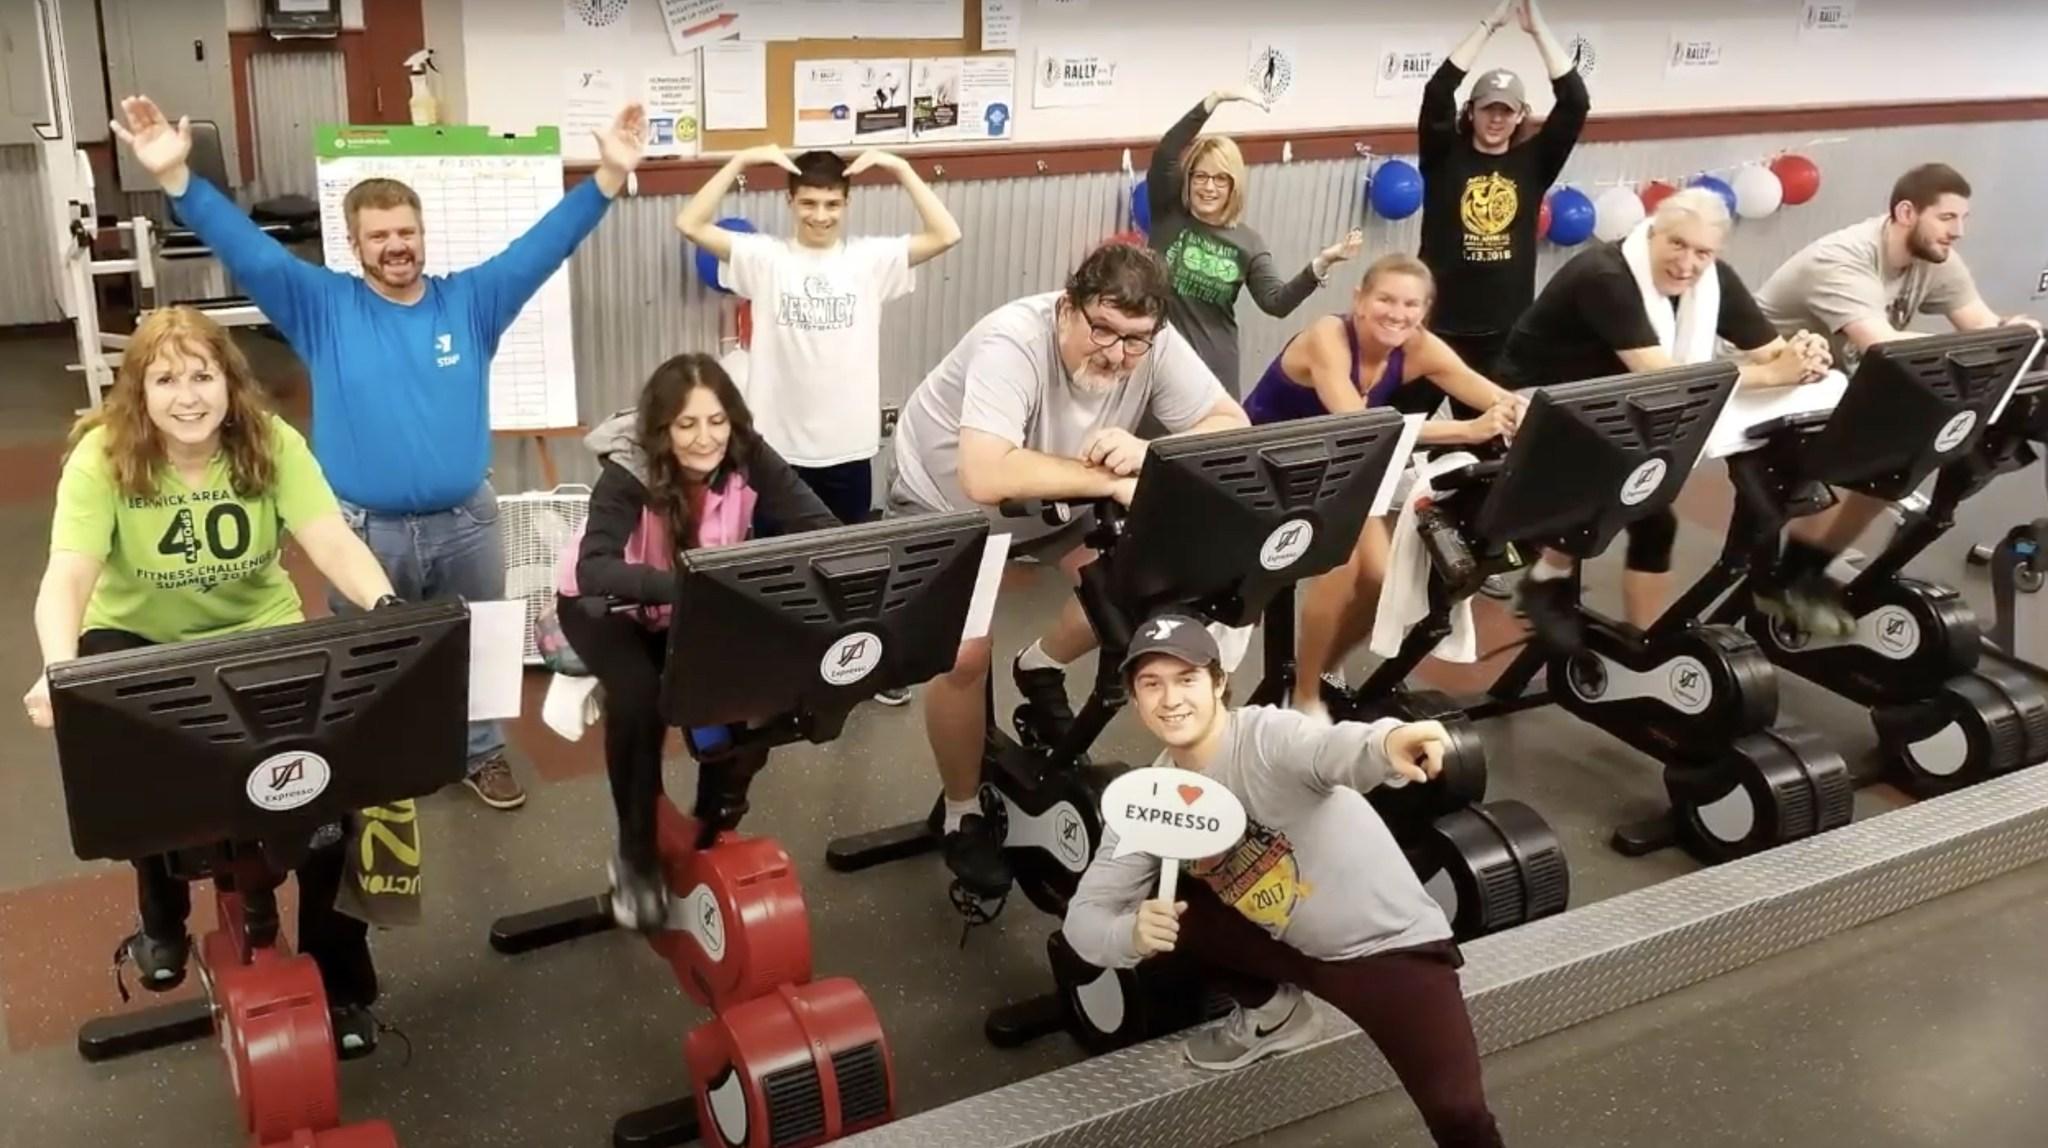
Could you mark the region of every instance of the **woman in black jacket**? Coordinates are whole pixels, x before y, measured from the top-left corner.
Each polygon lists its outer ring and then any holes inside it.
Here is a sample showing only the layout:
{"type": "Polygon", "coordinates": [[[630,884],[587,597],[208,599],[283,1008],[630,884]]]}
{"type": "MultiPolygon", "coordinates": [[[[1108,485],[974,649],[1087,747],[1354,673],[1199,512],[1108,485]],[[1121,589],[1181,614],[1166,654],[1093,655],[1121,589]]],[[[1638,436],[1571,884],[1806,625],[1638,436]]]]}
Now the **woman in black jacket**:
{"type": "Polygon", "coordinates": [[[664,362],[646,382],[635,409],[622,412],[595,428],[584,441],[603,461],[573,560],[561,563],[557,606],[564,637],[605,690],[605,757],[619,824],[619,853],[612,867],[613,913],[622,926],[652,931],[667,920],[667,896],[656,850],[656,807],[662,792],[662,753],[667,729],[657,708],[666,632],[676,593],[675,561],[682,550],[746,541],[757,509],[774,534],[832,528],[840,523],[783,458],[755,433],[744,399],[720,365],[706,354],[684,354],[664,362]]]}

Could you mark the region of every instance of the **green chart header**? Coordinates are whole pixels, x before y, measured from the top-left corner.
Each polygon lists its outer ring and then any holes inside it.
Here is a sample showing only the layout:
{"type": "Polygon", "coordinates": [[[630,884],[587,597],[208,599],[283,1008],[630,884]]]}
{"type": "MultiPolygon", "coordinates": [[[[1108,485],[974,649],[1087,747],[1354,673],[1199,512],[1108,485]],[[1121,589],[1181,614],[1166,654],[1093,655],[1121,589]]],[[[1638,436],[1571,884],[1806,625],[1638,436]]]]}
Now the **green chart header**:
{"type": "Polygon", "coordinates": [[[316,154],[321,160],[365,156],[432,157],[469,156],[559,156],[560,134],[558,127],[542,126],[529,135],[494,133],[482,125],[323,125],[316,128],[316,154]]]}

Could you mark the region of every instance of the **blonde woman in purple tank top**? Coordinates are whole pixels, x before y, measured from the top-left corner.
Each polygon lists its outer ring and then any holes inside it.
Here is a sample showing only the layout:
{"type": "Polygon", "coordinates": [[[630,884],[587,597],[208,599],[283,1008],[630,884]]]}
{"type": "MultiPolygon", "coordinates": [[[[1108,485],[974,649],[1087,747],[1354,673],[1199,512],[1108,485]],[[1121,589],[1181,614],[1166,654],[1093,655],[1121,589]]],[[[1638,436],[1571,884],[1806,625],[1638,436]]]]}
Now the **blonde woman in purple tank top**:
{"type": "MultiPolygon", "coordinates": [[[[1350,314],[1320,318],[1288,342],[1246,399],[1245,410],[1255,424],[1354,411],[1388,402],[1399,388],[1426,379],[1460,402],[1485,413],[1471,419],[1434,418],[1425,423],[1418,438],[1422,446],[1476,445],[1512,435],[1526,401],[1471,369],[1446,343],[1424,326],[1435,292],[1430,270],[1416,258],[1397,252],[1374,261],[1355,290],[1350,314]]],[[[1321,712],[1321,677],[1369,634],[1390,547],[1389,522],[1368,520],[1346,565],[1306,582],[1297,641],[1294,707],[1307,712],[1321,712]]]]}

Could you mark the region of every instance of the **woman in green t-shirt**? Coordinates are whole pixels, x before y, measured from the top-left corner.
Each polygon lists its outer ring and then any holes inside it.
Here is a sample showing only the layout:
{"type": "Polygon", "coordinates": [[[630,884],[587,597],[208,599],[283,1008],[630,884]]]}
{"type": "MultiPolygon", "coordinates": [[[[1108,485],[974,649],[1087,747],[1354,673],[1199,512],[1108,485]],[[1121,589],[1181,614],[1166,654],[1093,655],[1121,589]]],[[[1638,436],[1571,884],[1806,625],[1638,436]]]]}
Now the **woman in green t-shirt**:
{"type": "MultiPolygon", "coordinates": [[[[280,560],[283,535],[290,532],[322,575],[355,604],[368,609],[393,599],[389,578],[347,523],[303,436],[270,410],[246,360],[223,328],[194,309],[178,307],[154,311],[138,325],[103,405],[77,423],[60,478],[49,555],[33,614],[44,665],[84,656],[294,623],[304,618],[299,596],[280,560]]],[[[300,868],[299,947],[320,967],[343,1056],[374,1048],[376,1027],[367,1010],[378,992],[364,924],[333,908],[344,870],[340,826],[328,826],[300,868]]],[[[120,956],[135,961],[146,987],[163,992],[183,982],[189,950],[190,890],[159,857],[136,861],[141,928],[122,945],[120,956]]],[[[47,729],[52,723],[46,674],[23,698],[32,722],[47,729]]]]}

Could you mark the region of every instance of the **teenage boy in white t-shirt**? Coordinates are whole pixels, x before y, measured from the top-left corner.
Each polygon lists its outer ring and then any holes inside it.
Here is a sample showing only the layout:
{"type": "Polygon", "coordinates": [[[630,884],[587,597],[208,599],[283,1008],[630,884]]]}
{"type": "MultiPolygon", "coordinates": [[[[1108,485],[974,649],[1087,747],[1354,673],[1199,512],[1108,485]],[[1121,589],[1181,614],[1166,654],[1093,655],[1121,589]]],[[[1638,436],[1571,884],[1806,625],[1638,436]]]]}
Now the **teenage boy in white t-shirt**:
{"type": "Polygon", "coordinates": [[[688,240],[730,265],[729,287],[756,305],[746,395],[758,432],[789,462],[843,523],[865,522],[872,515],[872,462],[880,447],[880,327],[883,304],[914,290],[912,269],[953,247],[962,238],[959,227],[943,203],[903,158],[871,149],[849,164],[830,151],[809,151],[792,159],[771,143],[737,153],[692,197],[676,220],[688,240]],[[721,200],[747,166],[776,164],[792,174],[788,193],[796,229],[789,239],[726,231],[713,224],[721,200]],[[851,178],[870,168],[891,171],[910,195],[924,230],[912,236],[846,238],[842,234],[851,178]]]}

